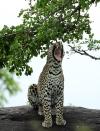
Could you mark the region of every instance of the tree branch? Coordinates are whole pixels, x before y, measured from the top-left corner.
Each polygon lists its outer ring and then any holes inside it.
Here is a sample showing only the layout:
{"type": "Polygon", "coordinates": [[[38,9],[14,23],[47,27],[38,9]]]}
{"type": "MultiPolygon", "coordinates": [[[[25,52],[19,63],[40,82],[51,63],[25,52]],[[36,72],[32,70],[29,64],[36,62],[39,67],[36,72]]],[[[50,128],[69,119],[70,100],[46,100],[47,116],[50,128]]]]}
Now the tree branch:
{"type": "Polygon", "coordinates": [[[100,57],[98,57],[91,55],[84,50],[81,50],[77,49],[74,47],[70,45],[68,45],[73,51],[81,55],[84,55],[89,57],[95,60],[100,60],[100,57]]]}
{"type": "MultiPolygon", "coordinates": [[[[16,33],[9,34],[5,34],[2,36],[0,36],[0,40],[2,38],[8,38],[14,36],[14,37],[18,34],[20,34],[20,32],[14,32],[16,33]]],[[[33,31],[33,28],[29,29],[22,30],[24,31],[22,32],[32,35],[37,33],[33,31]]],[[[70,15],[70,17],[76,13],[78,11],[80,11],[81,7],[80,3],[72,12],[70,15]]],[[[55,12],[54,11],[52,15],[56,12],[60,10],[61,9],[63,9],[65,7],[67,7],[65,6],[69,3],[65,3],[61,8],[60,6],[60,9],[57,9],[55,12]]],[[[95,0],[91,0],[90,4],[91,3],[92,4],[97,1],[95,0]]],[[[31,3],[31,0],[30,1],[31,3]]],[[[50,15],[51,15],[51,14],[50,13],[50,15]]]]}
{"type": "Polygon", "coordinates": [[[36,33],[33,28],[29,28],[27,29],[23,29],[23,31],[19,32],[21,31],[17,32],[14,32],[10,34],[9,32],[9,34],[5,33],[4,35],[0,36],[0,39],[3,39],[12,37],[16,37],[16,35],[19,35],[23,33],[24,34],[25,33],[31,36],[35,35],[36,33]]]}

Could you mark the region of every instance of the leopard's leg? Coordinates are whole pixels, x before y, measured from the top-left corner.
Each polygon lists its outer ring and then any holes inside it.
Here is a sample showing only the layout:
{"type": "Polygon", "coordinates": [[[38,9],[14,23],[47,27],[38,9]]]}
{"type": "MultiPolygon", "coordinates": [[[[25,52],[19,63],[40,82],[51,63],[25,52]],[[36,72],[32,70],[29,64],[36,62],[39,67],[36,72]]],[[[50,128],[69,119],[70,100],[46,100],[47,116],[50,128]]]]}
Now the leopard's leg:
{"type": "Polygon", "coordinates": [[[28,100],[32,107],[33,106],[35,108],[37,108],[39,103],[39,100],[37,90],[37,86],[38,85],[35,84],[31,85],[28,89],[28,100]]]}
{"type": "Polygon", "coordinates": [[[63,93],[60,95],[59,96],[57,99],[57,102],[55,107],[56,109],[56,124],[59,125],[66,125],[66,120],[64,120],[63,115],[63,93]]]}
{"type": "Polygon", "coordinates": [[[45,127],[50,128],[48,127],[52,127],[52,121],[51,108],[51,100],[47,97],[46,99],[42,100],[43,111],[44,117],[44,122],[42,122],[42,126],[45,127]]]}

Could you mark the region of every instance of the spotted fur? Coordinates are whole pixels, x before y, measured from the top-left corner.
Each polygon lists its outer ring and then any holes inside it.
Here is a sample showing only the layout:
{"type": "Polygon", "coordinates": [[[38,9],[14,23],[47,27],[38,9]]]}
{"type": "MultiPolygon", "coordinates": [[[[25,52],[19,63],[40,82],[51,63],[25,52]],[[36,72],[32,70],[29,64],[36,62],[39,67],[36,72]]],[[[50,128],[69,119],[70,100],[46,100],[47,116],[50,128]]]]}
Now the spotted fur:
{"type": "Polygon", "coordinates": [[[48,51],[47,60],[47,61],[43,69],[43,70],[40,75],[38,82],[38,83],[36,86],[35,84],[29,87],[28,92],[28,97],[29,101],[32,106],[38,106],[39,108],[39,113],[41,116],[42,112],[40,111],[41,107],[43,112],[44,118],[44,122],[42,122],[42,126],[48,128],[52,126],[52,121],[51,108],[54,107],[55,107],[56,113],[56,124],[59,125],[65,125],[66,123],[66,122],[63,118],[63,106],[64,94],[63,96],[64,90],[64,78],[62,68],[62,61],[64,52],[63,49],[63,45],[60,43],[56,43],[51,45],[48,51]]]}
{"type": "Polygon", "coordinates": [[[38,85],[35,84],[31,85],[28,89],[28,100],[33,107],[34,105],[34,108],[38,108],[39,102],[37,90],[37,86],[38,85]]]}

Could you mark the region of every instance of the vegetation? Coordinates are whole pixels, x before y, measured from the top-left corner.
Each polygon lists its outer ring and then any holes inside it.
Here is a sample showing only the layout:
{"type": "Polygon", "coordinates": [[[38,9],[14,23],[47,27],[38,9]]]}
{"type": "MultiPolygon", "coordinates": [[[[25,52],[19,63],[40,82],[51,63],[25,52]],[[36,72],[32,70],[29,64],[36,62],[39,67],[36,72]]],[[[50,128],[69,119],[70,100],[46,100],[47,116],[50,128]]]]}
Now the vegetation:
{"type": "MultiPolygon", "coordinates": [[[[23,70],[27,76],[31,74],[33,70],[31,69],[33,68],[28,65],[29,60],[34,56],[41,55],[42,58],[46,55],[49,44],[53,41],[57,41],[59,40],[68,45],[71,49],[77,53],[79,53],[82,55],[86,55],[96,60],[100,60],[100,58],[90,55],[88,51],[96,50],[100,50],[100,40],[95,40],[90,26],[91,22],[89,16],[89,10],[92,5],[95,4],[97,5],[99,2],[99,0],[34,0],[29,0],[29,8],[27,9],[22,9],[19,14],[19,18],[20,16],[23,20],[23,23],[19,25],[15,26],[9,27],[5,25],[0,32],[0,69],[7,68],[10,72],[14,72],[18,75],[22,75],[23,70]]],[[[1,78],[2,80],[2,76],[1,74],[1,78]]]]}
{"type": "Polygon", "coordinates": [[[7,69],[1,69],[0,72],[0,106],[4,106],[4,103],[8,102],[7,101],[7,97],[5,97],[9,94],[11,96],[17,93],[20,89],[18,85],[15,81],[11,73],[9,73],[7,69]]]}
{"type": "MultiPolygon", "coordinates": [[[[100,40],[95,40],[91,31],[89,15],[88,11],[92,5],[92,4],[96,4],[100,1],[94,0],[37,0],[34,5],[32,0],[30,0],[29,3],[29,8],[24,10],[22,9],[19,14],[20,15],[18,16],[23,18],[23,22],[22,24],[15,27],[13,26],[9,28],[10,27],[4,26],[0,33],[0,68],[6,67],[8,68],[10,72],[16,72],[17,75],[21,75],[24,70],[25,70],[25,74],[28,75],[32,73],[32,68],[27,65],[29,64],[27,64],[32,57],[41,54],[41,57],[45,56],[46,54],[47,49],[51,41],[56,40],[60,40],[67,44],[74,50],[76,50],[76,52],[81,52],[79,53],[87,55],[89,54],[85,51],[88,50],[99,50],[100,48],[100,40]],[[87,50],[83,50],[83,45],[85,45],[86,49],[87,50]],[[83,37],[86,36],[85,38],[83,37]]],[[[93,58],[96,59],[100,59],[100,58],[93,58]]]]}

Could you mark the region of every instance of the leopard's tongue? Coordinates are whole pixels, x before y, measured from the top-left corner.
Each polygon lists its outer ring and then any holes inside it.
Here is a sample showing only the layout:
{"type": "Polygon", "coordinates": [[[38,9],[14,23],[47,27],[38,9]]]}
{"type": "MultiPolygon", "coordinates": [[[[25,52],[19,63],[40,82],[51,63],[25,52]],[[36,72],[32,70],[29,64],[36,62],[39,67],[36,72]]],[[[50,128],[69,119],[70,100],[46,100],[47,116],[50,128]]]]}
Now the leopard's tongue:
{"type": "Polygon", "coordinates": [[[56,48],[54,52],[54,55],[57,60],[60,61],[62,60],[62,56],[61,49],[60,48],[56,48]]]}

